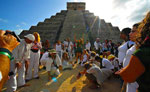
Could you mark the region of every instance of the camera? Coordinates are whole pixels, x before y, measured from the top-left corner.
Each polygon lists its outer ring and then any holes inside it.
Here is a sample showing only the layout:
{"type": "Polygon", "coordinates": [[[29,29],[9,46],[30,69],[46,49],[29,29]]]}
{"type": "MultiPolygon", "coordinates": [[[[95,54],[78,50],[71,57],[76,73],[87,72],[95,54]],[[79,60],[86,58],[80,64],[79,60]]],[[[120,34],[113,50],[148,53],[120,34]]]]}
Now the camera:
{"type": "Polygon", "coordinates": [[[9,34],[14,36],[17,40],[19,43],[21,41],[18,35],[16,35],[14,31],[10,32],[11,31],[6,31],[4,35],[8,35],[9,34]]]}

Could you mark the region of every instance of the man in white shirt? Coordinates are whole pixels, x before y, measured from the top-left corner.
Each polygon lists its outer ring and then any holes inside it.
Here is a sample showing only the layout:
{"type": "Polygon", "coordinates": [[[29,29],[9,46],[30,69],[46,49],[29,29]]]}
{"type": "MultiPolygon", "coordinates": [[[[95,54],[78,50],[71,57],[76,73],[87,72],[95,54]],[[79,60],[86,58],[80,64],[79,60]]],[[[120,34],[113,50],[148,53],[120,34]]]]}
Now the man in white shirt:
{"type": "Polygon", "coordinates": [[[58,76],[60,74],[59,69],[63,68],[62,67],[61,59],[60,58],[56,52],[56,50],[54,49],[50,50],[49,51],[44,53],[40,61],[40,62],[46,66],[46,71],[48,71],[48,80],[51,80],[52,76],[57,75],[58,76]]]}
{"type": "Polygon", "coordinates": [[[30,53],[31,45],[31,44],[35,39],[34,35],[30,34],[29,34],[25,36],[24,37],[24,38],[17,47],[13,50],[12,55],[13,53],[14,60],[11,61],[10,66],[10,71],[12,74],[10,77],[10,78],[7,83],[7,90],[5,91],[10,92],[16,91],[17,87],[19,87],[30,86],[25,83],[25,64],[29,64],[30,53]],[[18,71],[18,80],[16,80],[16,75],[18,71]]]}
{"type": "Polygon", "coordinates": [[[80,78],[81,74],[85,74],[85,75],[89,81],[92,85],[90,87],[91,89],[95,89],[100,87],[104,81],[103,77],[103,73],[100,68],[100,67],[97,66],[97,65],[89,63],[86,63],[84,66],[85,69],[81,72],[80,71],[77,77],[78,78],[80,78]]]}
{"type": "Polygon", "coordinates": [[[70,40],[70,38],[67,38],[67,50],[69,57],[70,60],[72,61],[73,47],[73,44],[70,40]]]}
{"type": "Polygon", "coordinates": [[[94,48],[95,46],[96,53],[100,54],[101,45],[100,40],[100,38],[96,38],[96,41],[94,43],[94,48]]]}

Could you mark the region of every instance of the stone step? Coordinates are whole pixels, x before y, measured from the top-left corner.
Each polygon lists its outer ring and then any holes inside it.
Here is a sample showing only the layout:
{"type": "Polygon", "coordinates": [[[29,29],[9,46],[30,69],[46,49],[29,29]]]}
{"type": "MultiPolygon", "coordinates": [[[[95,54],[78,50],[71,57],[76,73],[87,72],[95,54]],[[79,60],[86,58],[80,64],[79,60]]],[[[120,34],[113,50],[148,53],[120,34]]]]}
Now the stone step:
{"type": "Polygon", "coordinates": [[[60,20],[59,22],[48,22],[50,23],[41,22],[36,25],[39,27],[43,27],[41,26],[45,27],[49,27],[53,26],[51,27],[56,26],[60,26],[61,24],[60,20]]]}
{"type": "Polygon", "coordinates": [[[62,21],[66,18],[51,18],[49,19],[45,19],[44,22],[48,22],[57,21],[62,21]]]}
{"type": "Polygon", "coordinates": [[[84,15],[89,16],[95,16],[94,13],[86,13],[85,11],[84,15]]]}
{"type": "Polygon", "coordinates": [[[66,14],[60,13],[56,13],[56,16],[66,16],[66,14]]]}
{"type": "Polygon", "coordinates": [[[68,11],[66,10],[61,10],[61,14],[65,14],[66,15],[68,11]]]}
{"type": "Polygon", "coordinates": [[[50,17],[51,20],[51,18],[55,18],[57,17],[53,15],[53,16],[50,17]]]}
{"type": "Polygon", "coordinates": [[[117,27],[113,27],[115,31],[120,33],[120,29],[117,27]]]}
{"type": "Polygon", "coordinates": [[[49,19],[45,19],[44,21],[45,23],[54,22],[61,22],[63,20],[59,20],[49,19]]]}
{"type": "Polygon", "coordinates": [[[65,18],[65,15],[56,15],[56,18],[65,18]]]}
{"type": "Polygon", "coordinates": [[[33,26],[29,29],[32,30],[58,30],[60,26],[56,26],[58,25],[54,26],[48,27],[43,26],[45,27],[41,26],[42,27],[34,26],[33,26]]]}
{"type": "Polygon", "coordinates": [[[113,27],[111,23],[107,23],[107,24],[109,27],[113,27]]]}
{"type": "Polygon", "coordinates": [[[82,12],[86,13],[90,13],[89,10],[85,10],[82,12]]]}

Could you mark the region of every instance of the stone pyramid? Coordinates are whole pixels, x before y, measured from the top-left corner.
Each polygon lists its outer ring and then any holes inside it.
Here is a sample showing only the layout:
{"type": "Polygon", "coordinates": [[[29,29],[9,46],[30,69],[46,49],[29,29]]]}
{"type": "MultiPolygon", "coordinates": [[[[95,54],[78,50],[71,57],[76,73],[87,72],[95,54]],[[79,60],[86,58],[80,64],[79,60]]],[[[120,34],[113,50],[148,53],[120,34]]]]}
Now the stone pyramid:
{"type": "Polygon", "coordinates": [[[40,34],[41,38],[42,41],[49,40],[50,43],[53,44],[58,40],[64,41],[63,40],[69,37],[73,42],[74,40],[74,36],[75,34],[77,39],[84,37],[84,41],[89,40],[93,43],[98,36],[101,40],[101,42],[104,42],[105,39],[110,39],[114,42],[116,42],[120,41],[119,35],[120,33],[120,31],[118,27],[113,27],[111,23],[106,23],[104,19],[100,19],[97,15],[96,17],[93,13],[91,13],[87,10],[85,10],[85,3],[83,2],[68,2],[67,5],[67,10],[63,10],[55,15],[50,17],[51,18],[46,18],[43,22],[39,22],[36,26],[30,26],[32,27],[28,30],[24,30],[20,33],[19,37],[23,38],[23,36],[30,33],[37,32],[40,34]]]}

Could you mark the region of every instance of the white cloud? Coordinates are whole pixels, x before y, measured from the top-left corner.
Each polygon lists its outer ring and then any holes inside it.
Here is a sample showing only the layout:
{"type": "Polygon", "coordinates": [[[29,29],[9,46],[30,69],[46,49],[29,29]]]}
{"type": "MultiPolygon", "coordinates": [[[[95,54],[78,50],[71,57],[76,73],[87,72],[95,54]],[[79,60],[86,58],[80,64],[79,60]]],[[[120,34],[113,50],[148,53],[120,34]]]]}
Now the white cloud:
{"type": "Polygon", "coordinates": [[[8,21],[8,20],[0,18],[0,22],[2,22],[7,23],[8,21]]]}
{"type": "Polygon", "coordinates": [[[24,22],[20,23],[23,25],[28,25],[24,22]]]}
{"type": "Polygon", "coordinates": [[[20,25],[16,25],[16,27],[20,27],[20,25]]]}
{"type": "Polygon", "coordinates": [[[132,27],[133,24],[138,22],[142,20],[145,14],[149,9],[150,12],[150,0],[79,0],[85,2],[86,2],[86,10],[88,10],[93,13],[97,16],[99,16],[100,19],[105,19],[106,22],[110,22],[114,25],[112,26],[117,26],[121,29],[125,28],[126,27],[132,27]]]}
{"type": "Polygon", "coordinates": [[[125,8],[126,7],[126,3],[132,0],[114,0],[112,1],[113,5],[113,8],[119,8],[117,7],[125,8]]]}
{"type": "Polygon", "coordinates": [[[20,28],[22,26],[28,25],[24,22],[21,22],[21,24],[17,24],[16,27],[20,28]]]}
{"type": "Polygon", "coordinates": [[[150,3],[147,3],[148,0],[129,0],[131,1],[126,0],[129,2],[125,2],[127,3],[122,7],[120,6],[117,8],[115,8],[116,14],[117,15],[116,19],[115,19],[112,19],[111,22],[114,23],[116,24],[114,25],[119,26],[120,29],[123,29],[125,27],[132,27],[133,24],[139,22],[144,18],[145,14],[149,9],[150,11],[150,8],[147,6],[150,6],[150,3]],[[116,20],[117,19],[119,18],[120,19],[120,23],[115,23],[116,20]],[[118,11],[118,15],[117,13],[118,11]]]}

